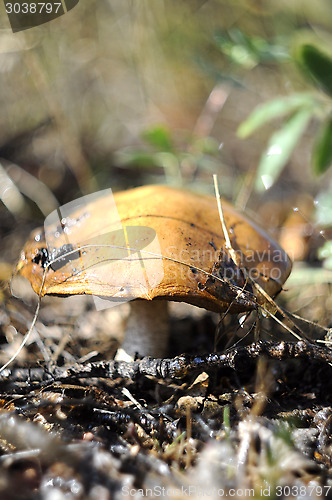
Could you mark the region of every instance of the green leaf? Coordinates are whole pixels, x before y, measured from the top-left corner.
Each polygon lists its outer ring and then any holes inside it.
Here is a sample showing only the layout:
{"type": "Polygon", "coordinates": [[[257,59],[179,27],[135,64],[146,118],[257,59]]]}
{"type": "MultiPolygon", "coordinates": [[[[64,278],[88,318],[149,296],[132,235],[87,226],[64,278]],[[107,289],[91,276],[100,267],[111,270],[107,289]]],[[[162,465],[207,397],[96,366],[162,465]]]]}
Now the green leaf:
{"type": "Polygon", "coordinates": [[[122,166],[134,168],[138,168],[151,167],[156,165],[155,153],[149,153],[138,151],[133,150],[129,150],[129,151],[118,153],[116,157],[117,165],[122,166]]]}
{"type": "Polygon", "coordinates": [[[172,139],[170,131],[167,127],[162,125],[158,126],[155,126],[143,132],[143,139],[145,139],[150,145],[161,151],[171,152],[173,149],[172,139]]]}
{"type": "Polygon", "coordinates": [[[331,257],[332,257],[332,240],[327,240],[323,245],[323,246],[318,249],[318,257],[321,259],[325,259],[331,257]]]}
{"type": "Polygon", "coordinates": [[[302,68],[318,88],[322,90],[330,96],[332,96],[332,59],[327,55],[322,52],[316,47],[314,45],[304,44],[298,49],[298,52],[295,57],[302,68]]]}
{"type": "Polygon", "coordinates": [[[220,31],[216,33],[215,38],[217,45],[224,55],[228,57],[231,62],[243,67],[247,69],[251,69],[261,63],[276,63],[289,58],[287,50],[283,42],[281,45],[276,39],[271,42],[266,40],[266,38],[248,35],[241,30],[236,28],[225,31],[220,31]]]}
{"type": "Polygon", "coordinates": [[[241,138],[244,139],[251,135],[251,134],[271,120],[290,114],[302,107],[307,107],[314,106],[316,101],[311,94],[295,94],[291,96],[277,98],[261,105],[256,108],[245,121],[242,122],[237,131],[237,135],[241,138]]]}
{"type": "Polygon", "coordinates": [[[316,211],[315,216],[317,224],[324,227],[331,226],[332,224],[332,190],[331,188],[325,191],[320,192],[315,201],[315,205],[316,211]]]}
{"type": "Polygon", "coordinates": [[[313,172],[317,175],[321,175],[331,166],[332,162],[332,117],[329,118],[322,126],[320,130],[317,135],[316,140],[313,147],[312,156],[312,166],[313,172]]]}
{"type": "Polygon", "coordinates": [[[312,110],[310,109],[301,109],[291,116],[281,129],[271,136],[268,146],[267,151],[262,155],[256,176],[255,187],[257,191],[263,191],[270,188],[278,177],[282,169],[287,162],[300,137],[304,131],[312,115],[312,110]]]}
{"type": "Polygon", "coordinates": [[[292,287],[311,285],[317,284],[330,283],[332,284],[332,269],[331,271],[326,268],[298,267],[294,267],[290,276],[287,281],[287,286],[292,287]]]}
{"type": "Polygon", "coordinates": [[[323,265],[325,269],[327,269],[332,270],[332,256],[330,256],[330,257],[324,260],[323,265]]]}
{"type": "Polygon", "coordinates": [[[318,249],[318,257],[325,262],[323,264],[324,268],[331,269],[332,269],[332,240],[327,240],[322,247],[318,249]]]}
{"type": "Polygon", "coordinates": [[[214,138],[210,136],[206,136],[208,137],[202,137],[195,140],[192,144],[192,148],[195,152],[196,154],[200,154],[200,153],[204,154],[217,155],[219,151],[220,142],[218,141],[214,138]]]}

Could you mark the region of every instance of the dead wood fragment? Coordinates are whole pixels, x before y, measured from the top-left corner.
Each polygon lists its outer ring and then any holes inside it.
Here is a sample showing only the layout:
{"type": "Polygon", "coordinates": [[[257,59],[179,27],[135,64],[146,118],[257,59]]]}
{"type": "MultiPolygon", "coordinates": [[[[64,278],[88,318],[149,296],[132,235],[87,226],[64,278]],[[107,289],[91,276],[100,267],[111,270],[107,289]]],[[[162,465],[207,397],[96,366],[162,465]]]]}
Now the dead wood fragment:
{"type": "Polygon", "coordinates": [[[21,382],[30,383],[34,382],[65,381],[83,378],[102,378],[107,379],[126,378],[134,380],[141,376],[150,376],[158,378],[171,378],[179,379],[198,371],[209,371],[224,368],[230,368],[240,372],[246,371],[254,361],[262,356],[279,361],[290,359],[304,359],[328,364],[332,364],[332,351],[325,347],[315,345],[305,341],[291,342],[273,342],[259,341],[246,346],[238,346],[221,353],[210,353],[202,356],[182,355],[171,358],[162,358],[164,359],[145,357],[140,360],[132,362],[118,361],[105,361],[90,363],[83,365],[77,364],[70,367],[59,367],[50,372],[43,368],[8,368],[1,373],[0,381],[21,382]]]}

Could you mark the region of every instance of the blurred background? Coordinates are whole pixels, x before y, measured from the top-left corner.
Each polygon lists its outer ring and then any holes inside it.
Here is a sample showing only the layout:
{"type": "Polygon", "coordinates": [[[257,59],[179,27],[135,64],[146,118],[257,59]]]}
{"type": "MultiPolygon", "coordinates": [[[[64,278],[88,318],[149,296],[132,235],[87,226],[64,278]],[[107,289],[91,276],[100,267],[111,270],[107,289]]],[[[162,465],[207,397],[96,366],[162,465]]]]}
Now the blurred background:
{"type": "Polygon", "coordinates": [[[295,270],[289,286],[295,286],[293,310],[305,309],[308,303],[318,302],[310,314],[312,319],[328,323],[331,309],[331,263],[332,189],[330,164],[332,160],[332,128],[330,118],[332,107],[332,16],[330,0],[292,0],[273,2],[266,0],[202,0],[175,1],[84,0],[63,16],[41,26],[13,34],[2,2],[0,33],[0,231],[1,235],[0,276],[5,285],[11,275],[13,266],[31,229],[43,223],[45,217],[58,206],[88,193],[111,187],[114,191],[151,183],[163,183],[213,194],[212,174],[218,174],[221,193],[267,228],[301,264],[295,270]],[[307,297],[298,301],[299,291],[305,283],[311,287],[307,297]]]}
{"type": "MultiPolygon", "coordinates": [[[[28,235],[56,208],[86,194],[109,188],[115,191],[152,183],[165,184],[214,195],[212,175],[217,173],[221,194],[259,223],[278,240],[294,260],[292,272],[277,300],[285,309],[325,328],[297,320],[302,334],[332,341],[332,14],[331,0],[83,0],[65,15],[34,28],[13,33],[5,9],[6,0],[0,3],[0,367],[16,356],[11,366],[45,366],[47,374],[56,366],[113,359],[130,312],[127,304],[97,312],[91,297],[44,297],[38,312],[37,297],[26,280],[12,274],[28,235]]],[[[106,380],[40,385],[10,383],[1,395],[0,498],[39,498],[115,498],[120,484],[153,487],[154,483],[169,486],[173,472],[177,489],[186,471],[190,473],[183,484],[196,484],[200,487],[254,487],[257,498],[268,485],[294,485],[294,491],[315,493],[317,499],[323,484],[331,485],[331,408],[330,371],[309,359],[271,365],[262,359],[254,375],[251,368],[232,374],[227,370],[188,381],[154,383],[150,376],[125,382],[106,380]],[[111,490],[93,489],[98,482],[111,490]]],[[[198,308],[172,303],[170,356],[183,352],[199,354],[254,339],[255,314],[244,322],[234,315],[220,316],[198,308]]],[[[272,318],[260,320],[259,337],[274,340],[295,340],[272,318]]]]}

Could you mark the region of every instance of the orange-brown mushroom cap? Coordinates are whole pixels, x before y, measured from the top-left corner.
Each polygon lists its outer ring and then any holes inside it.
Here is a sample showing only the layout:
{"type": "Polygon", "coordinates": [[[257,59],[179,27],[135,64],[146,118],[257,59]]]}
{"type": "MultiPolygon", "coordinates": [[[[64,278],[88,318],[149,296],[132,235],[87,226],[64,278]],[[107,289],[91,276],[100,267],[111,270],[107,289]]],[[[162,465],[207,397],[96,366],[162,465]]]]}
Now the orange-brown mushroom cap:
{"type": "Polygon", "coordinates": [[[246,273],[241,272],[229,256],[221,226],[216,200],[213,196],[206,196],[168,187],[151,185],[113,194],[121,226],[108,215],[109,205],[109,195],[100,197],[74,212],[59,224],[55,223],[47,228],[48,242],[52,242],[51,248],[46,244],[44,231],[34,231],[24,247],[18,266],[18,271],[29,280],[35,292],[42,295],[58,295],[89,294],[120,301],[135,298],[150,300],[160,298],[191,303],[219,313],[226,310],[237,312],[253,309],[255,305],[255,293],[244,274],[260,284],[272,298],[280,291],[291,270],[291,261],[281,247],[258,226],[226,201],[222,201],[224,215],[233,249],[246,273]],[[148,276],[144,287],[138,275],[148,262],[148,276]],[[149,251],[149,242],[156,236],[158,240],[158,253],[149,251]],[[129,254],[137,256],[128,259],[129,254]]]}

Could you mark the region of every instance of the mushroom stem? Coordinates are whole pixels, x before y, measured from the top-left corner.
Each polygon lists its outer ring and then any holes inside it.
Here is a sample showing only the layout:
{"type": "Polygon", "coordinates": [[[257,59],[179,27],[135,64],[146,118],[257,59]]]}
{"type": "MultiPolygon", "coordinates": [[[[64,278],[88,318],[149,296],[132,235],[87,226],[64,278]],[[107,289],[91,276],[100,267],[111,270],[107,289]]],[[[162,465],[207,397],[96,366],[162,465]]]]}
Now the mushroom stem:
{"type": "Polygon", "coordinates": [[[127,323],[122,349],[128,354],[134,357],[136,353],[140,356],[164,357],[167,351],[169,335],[168,300],[155,300],[151,301],[136,299],[129,304],[131,305],[130,314],[127,323]]]}

